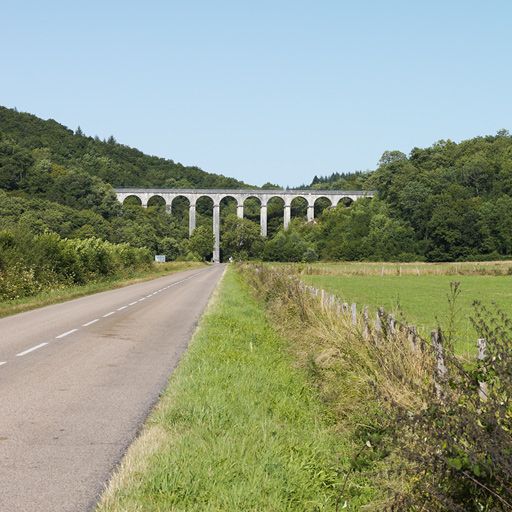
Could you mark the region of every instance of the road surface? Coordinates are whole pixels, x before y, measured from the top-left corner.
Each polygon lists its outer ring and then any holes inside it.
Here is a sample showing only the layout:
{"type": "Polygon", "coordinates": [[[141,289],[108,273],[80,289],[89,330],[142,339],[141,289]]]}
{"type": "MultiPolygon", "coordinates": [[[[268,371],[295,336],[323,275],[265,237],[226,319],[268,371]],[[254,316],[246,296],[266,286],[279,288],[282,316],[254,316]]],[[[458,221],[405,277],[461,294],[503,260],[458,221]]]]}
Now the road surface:
{"type": "Polygon", "coordinates": [[[113,469],[137,433],[188,343],[197,321],[224,269],[222,264],[203,269],[196,269],[42,308],[0,320],[0,512],[37,512],[86,511],[93,508],[113,469]]]}

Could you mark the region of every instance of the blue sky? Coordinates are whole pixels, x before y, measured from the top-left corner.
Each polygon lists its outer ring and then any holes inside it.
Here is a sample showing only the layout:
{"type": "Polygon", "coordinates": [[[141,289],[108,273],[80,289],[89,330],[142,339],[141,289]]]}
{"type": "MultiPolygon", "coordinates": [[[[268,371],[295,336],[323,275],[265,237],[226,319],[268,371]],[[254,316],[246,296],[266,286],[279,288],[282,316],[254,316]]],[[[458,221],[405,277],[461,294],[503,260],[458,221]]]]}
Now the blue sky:
{"type": "Polygon", "coordinates": [[[463,0],[395,1],[310,1],[292,0],[225,1],[94,1],[85,2],[1,0],[0,50],[1,54],[0,104],[59,121],[73,129],[80,125],[86,134],[107,137],[112,133],[118,141],[151,153],[259,185],[267,181],[287,185],[309,183],[314,175],[374,168],[383,151],[397,148],[407,153],[414,146],[427,146],[440,139],[460,140],[512,127],[512,2],[463,0]]]}

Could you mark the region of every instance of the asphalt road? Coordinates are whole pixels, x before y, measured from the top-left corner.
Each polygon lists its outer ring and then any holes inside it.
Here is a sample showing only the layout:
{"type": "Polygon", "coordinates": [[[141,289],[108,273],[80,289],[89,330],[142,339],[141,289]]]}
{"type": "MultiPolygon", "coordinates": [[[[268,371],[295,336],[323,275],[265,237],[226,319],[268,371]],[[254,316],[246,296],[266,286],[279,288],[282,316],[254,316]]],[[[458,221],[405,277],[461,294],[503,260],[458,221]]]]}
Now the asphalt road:
{"type": "Polygon", "coordinates": [[[86,511],[93,508],[112,471],[137,433],[188,343],[197,322],[224,269],[222,264],[203,269],[196,269],[0,319],[0,512],[41,512],[86,511]]]}

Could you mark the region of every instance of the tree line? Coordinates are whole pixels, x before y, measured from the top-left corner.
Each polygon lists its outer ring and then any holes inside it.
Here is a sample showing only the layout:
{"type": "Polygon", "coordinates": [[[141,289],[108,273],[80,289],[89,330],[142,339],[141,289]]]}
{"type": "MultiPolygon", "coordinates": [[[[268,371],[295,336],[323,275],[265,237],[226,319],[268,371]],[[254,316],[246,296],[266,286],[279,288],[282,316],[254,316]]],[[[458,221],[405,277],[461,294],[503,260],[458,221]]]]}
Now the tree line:
{"type": "MultiPolygon", "coordinates": [[[[437,261],[447,261],[475,259],[498,259],[512,255],[512,138],[507,130],[501,130],[494,136],[477,137],[458,143],[448,140],[442,140],[427,148],[415,148],[407,155],[398,151],[385,151],[376,170],[365,174],[361,184],[362,188],[376,190],[379,198],[364,208],[367,219],[354,218],[346,224],[347,229],[365,234],[360,237],[353,233],[362,242],[349,249],[346,237],[337,235],[345,249],[338,249],[338,256],[348,259],[378,258],[385,255],[381,246],[372,250],[367,247],[371,226],[389,224],[391,229],[387,230],[389,247],[388,255],[394,258],[404,257],[437,261]]],[[[312,184],[313,188],[338,188],[341,182],[335,177],[319,184],[312,184]]],[[[336,250],[331,247],[323,257],[335,257],[336,250]]],[[[324,239],[324,244],[329,247],[329,239],[324,239]]]]}

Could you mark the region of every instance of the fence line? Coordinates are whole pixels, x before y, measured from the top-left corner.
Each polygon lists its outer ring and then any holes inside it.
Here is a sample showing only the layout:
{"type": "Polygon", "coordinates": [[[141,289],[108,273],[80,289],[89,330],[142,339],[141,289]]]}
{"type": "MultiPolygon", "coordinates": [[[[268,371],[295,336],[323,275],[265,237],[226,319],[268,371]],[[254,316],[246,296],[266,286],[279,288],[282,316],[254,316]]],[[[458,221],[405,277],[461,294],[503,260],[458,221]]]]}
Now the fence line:
{"type": "MultiPolygon", "coordinates": [[[[448,371],[445,361],[446,356],[441,329],[437,328],[431,332],[430,342],[421,336],[416,326],[402,323],[391,314],[386,313],[383,307],[377,308],[372,331],[370,320],[369,308],[365,304],[359,317],[362,324],[362,335],[365,340],[369,339],[372,332],[376,342],[382,342],[389,336],[395,336],[399,331],[407,335],[412,353],[424,352],[430,346],[435,357],[436,367],[434,379],[437,396],[443,398],[443,387],[448,379],[448,371]]],[[[301,288],[312,296],[320,298],[320,303],[323,310],[329,310],[338,316],[343,315],[349,317],[351,324],[355,326],[359,325],[358,318],[358,307],[356,303],[349,304],[341,301],[339,297],[324,290],[305,284],[301,280],[301,288]]],[[[484,361],[486,357],[487,343],[484,337],[477,340],[479,362],[484,361]]],[[[479,396],[482,401],[487,400],[487,383],[479,380],[479,396]]]]}

